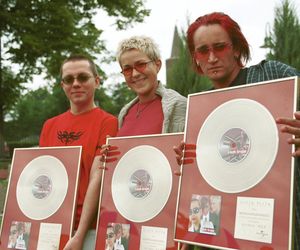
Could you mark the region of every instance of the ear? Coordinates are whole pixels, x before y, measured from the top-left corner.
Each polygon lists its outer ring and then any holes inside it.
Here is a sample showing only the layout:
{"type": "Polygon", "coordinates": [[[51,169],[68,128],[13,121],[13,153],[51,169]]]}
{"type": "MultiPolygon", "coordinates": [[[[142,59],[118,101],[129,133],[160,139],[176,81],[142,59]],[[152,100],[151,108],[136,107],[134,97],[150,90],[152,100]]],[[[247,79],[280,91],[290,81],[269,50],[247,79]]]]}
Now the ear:
{"type": "Polygon", "coordinates": [[[237,60],[239,58],[240,54],[240,52],[235,50],[234,53],[234,58],[237,60]]]}
{"type": "Polygon", "coordinates": [[[157,73],[160,71],[162,64],[161,60],[159,59],[155,61],[156,69],[157,67],[157,73]]]}
{"type": "Polygon", "coordinates": [[[96,76],[95,78],[96,88],[99,88],[101,84],[101,80],[100,76],[96,76]]]}

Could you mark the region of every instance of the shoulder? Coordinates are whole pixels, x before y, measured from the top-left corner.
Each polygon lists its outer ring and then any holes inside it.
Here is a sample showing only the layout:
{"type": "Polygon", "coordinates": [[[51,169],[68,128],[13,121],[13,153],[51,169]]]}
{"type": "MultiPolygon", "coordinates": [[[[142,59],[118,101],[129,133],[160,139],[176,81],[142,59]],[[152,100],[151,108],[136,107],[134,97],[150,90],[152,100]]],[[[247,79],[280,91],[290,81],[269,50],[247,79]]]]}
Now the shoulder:
{"type": "Polygon", "coordinates": [[[248,68],[248,72],[256,71],[260,71],[268,69],[275,69],[279,66],[278,63],[282,64],[280,62],[276,61],[271,61],[263,60],[257,64],[253,65],[249,67],[248,68]]]}
{"type": "Polygon", "coordinates": [[[95,112],[95,113],[98,118],[99,119],[103,121],[110,122],[117,122],[117,118],[113,115],[102,109],[98,107],[97,107],[94,112],[95,112]]]}
{"type": "Polygon", "coordinates": [[[167,100],[170,101],[181,102],[185,103],[187,102],[187,98],[183,96],[176,91],[172,89],[167,88],[160,83],[158,87],[157,92],[162,98],[167,100]]]}
{"type": "Polygon", "coordinates": [[[262,61],[258,64],[251,67],[258,67],[266,69],[277,69],[281,70],[290,69],[294,70],[296,69],[291,66],[286,64],[279,61],[273,60],[264,60],[262,61]]]}
{"type": "Polygon", "coordinates": [[[116,117],[112,114],[104,110],[99,107],[98,106],[95,110],[95,113],[100,116],[102,116],[106,118],[115,119],[116,117]]]}
{"type": "Polygon", "coordinates": [[[60,122],[62,120],[67,119],[68,116],[70,112],[68,111],[65,112],[58,115],[48,119],[44,122],[44,126],[49,126],[56,123],[56,122],[60,122]]]}
{"type": "Polygon", "coordinates": [[[181,110],[184,114],[186,109],[187,103],[187,98],[179,94],[179,93],[172,89],[166,89],[165,95],[162,98],[162,104],[165,105],[170,108],[173,107],[172,109],[175,109],[181,112],[181,110]]]}
{"type": "Polygon", "coordinates": [[[284,63],[278,61],[270,60],[263,60],[258,64],[251,66],[248,68],[247,77],[247,83],[251,83],[276,79],[293,76],[300,76],[300,72],[296,69],[284,63]]]}
{"type": "Polygon", "coordinates": [[[173,89],[165,88],[166,93],[168,96],[175,97],[181,100],[187,100],[187,98],[181,95],[181,94],[174,90],[173,89]]]}

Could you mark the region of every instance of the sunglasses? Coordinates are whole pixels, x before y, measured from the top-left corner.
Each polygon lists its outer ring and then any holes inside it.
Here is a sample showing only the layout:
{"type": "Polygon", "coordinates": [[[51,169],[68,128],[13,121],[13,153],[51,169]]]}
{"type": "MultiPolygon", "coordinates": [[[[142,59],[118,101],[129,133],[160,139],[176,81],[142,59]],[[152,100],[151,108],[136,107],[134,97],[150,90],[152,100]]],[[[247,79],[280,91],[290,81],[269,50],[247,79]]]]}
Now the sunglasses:
{"type": "Polygon", "coordinates": [[[230,47],[232,47],[232,44],[223,42],[224,43],[217,43],[210,46],[205,45],[200,47],[196,49],[195,54],[195,59],[198,60],[208,60],[211,51],[216,57],[220,57],[224,56],[225,52],[227,52],[230,47]]]}
{"type": "Polygon", "coordinates": [[[190,213],[190,215],[199,213],[200,209],[199,207],[194,207],[196,208],[190,209],[189,215],[190,213]]]}
{"type": "Polygon", "coordinates": [[[146,68],[147,64],[150,64],[148,63],[153,62],[153,60],[149,60],[151,61],[143,62],[139,62],[132,65],[134,66],[126,66],[123,68],[122,69],[121,73],[125,76],[131,76],[133,72],[133,68],[134,69],[139,72],[142,73],[143,73],[146,68]]]}
{"type": "Polygon", "coordinates": [[[106,234],[106,239],[110,238],[108,239],[110,239],[114,237],[114,233],[108,233],[110,234],[106,234]]]}
{"type": "Polygon", "coordinates": [[[62,78],[62,82],[67,85],[71,85],[73,84],[75,79],[81,84],[86,83],[90,78],[95,77],[85,73],[81,73],[76,76],[78,77],[74,77],[73,75],[68,75],[62,78]]]}

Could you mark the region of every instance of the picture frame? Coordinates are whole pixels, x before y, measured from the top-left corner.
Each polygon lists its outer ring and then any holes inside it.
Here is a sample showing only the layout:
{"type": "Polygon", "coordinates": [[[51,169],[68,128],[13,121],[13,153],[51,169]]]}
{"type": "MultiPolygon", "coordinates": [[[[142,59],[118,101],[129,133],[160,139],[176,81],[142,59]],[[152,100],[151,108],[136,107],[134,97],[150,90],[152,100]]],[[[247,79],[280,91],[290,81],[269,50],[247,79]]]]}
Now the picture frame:
{"type": "Polygon", "coordinates": [[[280,249],[292,249],[294,196],[295,168],[295,161],[292,155],[295,147],[286,142],[291,135],[280,132],[280,125],[276,124],[275,119],[279,117],[293,117],[298,105],[299,87],[299,80],[296,76],[281,79],[193,94],[188,96],[188,105],[186,127],[184,139],[187,145],[194,145],[196,156],[190,164],[182,165],[176,213],[175,240],[179,242],[219,249],[280,249]],[[220,196],[221,202],[219,231],[217,235],[189,232],[191,202],[192,196],[220,196]]]}
{"type": "Polygon", "coordinates": [[[103,168],[99,210],[98,215],[96,242],[96,249],[105,249],[106,244],[108,244],[105,236],[112,224],[119,224],[126,225],[130,228],[128,240],[128,249],[141,247],[139,249],[178,249],[179,244],[174,241],[174,220],[178,187],[178,176],[174,173],[180,168],[177,164],[173,147],[179,145],[183,138],[183,133],[172,133],[169,134],[123,137],[108,138],[107,143],[113,148],[117,148],[117,160],[113,161],[108,160],[103,168]]]}
{"type": "Polygon", "coordinates": [[[17,243],[20,245],[16,249],[44,249],[50,246],[54,249],[62,249],[73,234],[73,224],[75,213],[78,183],[80,172],[81,146],[74,146],[72,147],[47,147],[25,148],[16,148],[13,155],[1,227],[1,249],[15,249],[17,243]],[[18,238],[20,243],[15,242],[18,238]],[[18,233],[18,237],[13,234],[18,233]]]}

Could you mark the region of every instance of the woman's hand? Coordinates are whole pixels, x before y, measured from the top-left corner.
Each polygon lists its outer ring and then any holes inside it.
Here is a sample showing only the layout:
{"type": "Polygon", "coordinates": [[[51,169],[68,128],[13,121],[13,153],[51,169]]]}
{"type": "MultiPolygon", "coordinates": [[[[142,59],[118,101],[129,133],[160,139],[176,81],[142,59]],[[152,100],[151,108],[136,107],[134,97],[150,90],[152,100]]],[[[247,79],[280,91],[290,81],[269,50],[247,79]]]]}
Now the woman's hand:
{"type": "Polygon", "coordinates": [[[186,144],[186,143],[182,141],[178,146],[174,146],[173,149],[176,155],[176,160],[178,164],[178,165],[185,164],[190,164],[194,162],[194,158],[196,157],[196,145],[194,144],[186,144]]]}
{"type": "Polygon", "coordinates": [[[102,163],[99,168],[102,169],[104,168],[105,163],[107,163],[115,161],[119,158],[117,157],[113,157],[120,154],[120,151],[116,151],[118,150],[118,147],[116,146],[112,146],[108,144],[105,144],[101,146],[100,155],[100,162],[102,163]]]}

